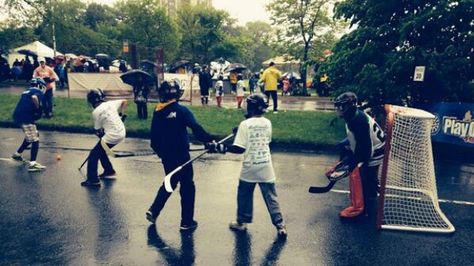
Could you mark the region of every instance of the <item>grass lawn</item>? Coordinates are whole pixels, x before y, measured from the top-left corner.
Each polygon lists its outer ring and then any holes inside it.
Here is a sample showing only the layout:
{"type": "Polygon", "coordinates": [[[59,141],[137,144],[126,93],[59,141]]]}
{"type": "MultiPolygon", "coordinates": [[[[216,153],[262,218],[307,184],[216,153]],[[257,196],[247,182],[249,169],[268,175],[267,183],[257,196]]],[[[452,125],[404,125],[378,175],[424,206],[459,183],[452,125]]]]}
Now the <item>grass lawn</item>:
{"type": "MultiPolygon", "coordinates": [[[[295,150],[306,150],[329,149],[345,137],[343,120],[339,119],[331,126],[330,122],[335,117],[335,113],[300,111],[287,111],[276,114],[270,113],[265,115],[273,123],[273,147],[295,150]]],[[[55,98],[55,117],[51,119],[42,119],[37,123],[40,130],[52,130],[83,133],[92,133],[93,124],[91,115],[92,109],[84,99],[55,98]]],[[[209,132],[220,137],[228,135],[243,119],[244,111],[235,109],[222,109],[212,106],[207,107],[195,106],[189,106],[200,124],[209,132]]],[[[139,120],[136,115],[136,105],[130,100],[127,110],[128,117],[126,121],[127,136],[148,138],[151,118],[155,104],[149,104],[149,120],[139,120]]],[[[10,95],[0,95],[0,126],[7,127],[14,127],[12,116],[13,111],[20,96],[10,95]]]]}

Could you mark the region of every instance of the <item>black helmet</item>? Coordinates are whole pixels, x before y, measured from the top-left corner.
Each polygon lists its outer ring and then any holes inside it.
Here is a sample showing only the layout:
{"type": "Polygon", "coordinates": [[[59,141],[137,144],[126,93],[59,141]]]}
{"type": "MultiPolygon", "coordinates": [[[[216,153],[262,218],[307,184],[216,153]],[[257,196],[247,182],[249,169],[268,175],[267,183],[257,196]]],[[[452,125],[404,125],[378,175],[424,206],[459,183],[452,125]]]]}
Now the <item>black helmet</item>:
{"type": "Polygon", "coordinates": [[[256,115],[261,115],[266,112],[266,109],[268,106],[262,96],[255,94],[253,94],[246,99],[247,107],[247,112],[246,117],[248,118],[252,117],[256,115]]]}
{"type": "Polygon", "coordinates": [[[30,80],[30,86],[33,87],[41,88],[41,87],[46,85],[45,81],[41,78],[37,77],[38,78],[34,78],[30,80]]]}
{"type": "Polygon", "coordinates": [[[357,106],[357,97],[355,93],[351,92],[345,92],[337,97],[334,101],[334,105],[336,109],[336,111],[340,116],[344,116],[350,112],[354,112],[356,110],[357,106]]]}
{"type": "Polygon", "coordinates": [[[179,83],[176,79],[171,81],[163,81],[158,89],[159,99],[160,97],[160,102],[166,102],[173,99],[178,100],[182,95],[184,91],[180,87],[179,83]]]}
{"type": "Polygon", "coordinates": [[[97,88],[98,89],[92,89],[88,92],[87,97],[87,101],[93,106],[100,102],[103,102],[105,97],[105,95],[102,90],[97,88]]]}

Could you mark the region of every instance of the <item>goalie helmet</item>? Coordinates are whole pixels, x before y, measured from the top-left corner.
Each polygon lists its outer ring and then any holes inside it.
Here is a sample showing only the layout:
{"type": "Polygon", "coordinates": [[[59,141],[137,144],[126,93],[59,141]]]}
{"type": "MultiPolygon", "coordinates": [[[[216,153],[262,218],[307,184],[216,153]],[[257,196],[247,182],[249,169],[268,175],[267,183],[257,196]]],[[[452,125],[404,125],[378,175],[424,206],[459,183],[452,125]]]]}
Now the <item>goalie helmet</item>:
{"type": "Polygon", "coordinates": [[[344,117],[349,116],[355,112],[357,108],[357,97],[355,93],[351,92],[345,92],[337,97],[334,101],[334,105],[337,112],[339,116],[344,117]]]}
{"type": "Polygon", "coordinates": [[[246,99],[247,107],[247,113],[244,117],[248,118],[252,117],[256,115],[261,115],[265,113],[268,106],[262,96],[255,94],[253,94],[246,99]]]}
{"type": "Polygon", "coordinates": [[[172,100],[177,100],[181,97],[184,92],[184,90],[180,88],[178,81],[174,80],[170,81],[163,81],[159,88],[158,87],[158,91],[160,102],[166,102],[172,100]]]}
{"type": "Polygon", "coordinates": [[[105,95],[102,90],[97,88],[98,89],[92,89],[88,92],[87,97],[87,101],[93,106],[94,106],[99,103],[104,101],[105,95]]]}

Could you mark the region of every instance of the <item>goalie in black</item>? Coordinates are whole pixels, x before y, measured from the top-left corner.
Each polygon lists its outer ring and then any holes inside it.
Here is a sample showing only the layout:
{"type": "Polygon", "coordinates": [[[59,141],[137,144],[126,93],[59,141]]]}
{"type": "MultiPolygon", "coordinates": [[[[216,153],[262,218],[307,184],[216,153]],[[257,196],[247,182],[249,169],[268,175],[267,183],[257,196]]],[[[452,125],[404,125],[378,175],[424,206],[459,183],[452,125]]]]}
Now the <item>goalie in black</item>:
{"type": "MultiPolygon", "coordinates": [[[[344,119],[346,123],[347,141],[342,142],[343,151],[341,156],[345,158],[342,165],[347,165],[347,174],[350,178],[351,205],[340,212],[340,216],[344,218],[354,218],[366,212],[369,200],[375,200],[377,196],[378,184],[378,169],[383,160],[384,152],[385,136],[382,130],[375,120],[363,111],[357,108],[357,96],[351,92],[347,92],[338,96],[334,102],[337,114],[344,119]]],[[[335,167],[327,172],[327,176],[336,175],[339,168],[335,167]]]]}

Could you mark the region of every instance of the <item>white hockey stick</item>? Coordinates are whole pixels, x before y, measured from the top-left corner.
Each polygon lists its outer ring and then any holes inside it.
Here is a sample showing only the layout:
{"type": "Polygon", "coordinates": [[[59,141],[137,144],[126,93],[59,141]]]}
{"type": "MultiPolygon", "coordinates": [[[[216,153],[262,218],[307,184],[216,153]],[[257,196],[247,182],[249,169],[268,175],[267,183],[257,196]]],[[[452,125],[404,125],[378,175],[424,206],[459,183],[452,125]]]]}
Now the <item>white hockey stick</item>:
{"type": "MultiPolygon", "coordinates": [[[[199,158],[206,154],[208,152],[207,150],[192,159],[189,160],[180,166],[175,169],[171,172],[165,176],[164,180],[165,190],[170,193],[174,191],[173,190],[171,183],[171,177],[178,172],[184,167],[199,158]]],[[[234,134],[233,133],[220,140],[218,143],[222,143],[234,136],[234,134]]]]}

